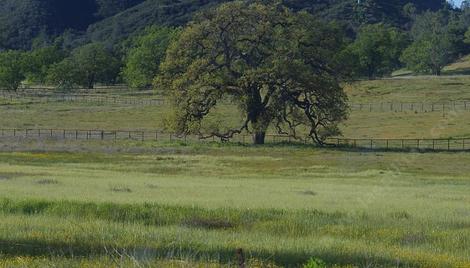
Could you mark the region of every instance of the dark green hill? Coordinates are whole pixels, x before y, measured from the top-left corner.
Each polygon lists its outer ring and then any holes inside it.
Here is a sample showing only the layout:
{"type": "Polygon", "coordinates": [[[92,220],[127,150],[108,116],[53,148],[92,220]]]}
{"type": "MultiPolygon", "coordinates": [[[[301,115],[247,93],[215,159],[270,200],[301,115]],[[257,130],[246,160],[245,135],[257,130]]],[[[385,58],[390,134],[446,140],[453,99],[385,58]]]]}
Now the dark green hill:
{"type": "MultiPolygon", "coordinates": [[[[85,33],[84,40],[97,40],[113,43],[124,38],[133,33],[153,24],[168,25],[184,25],[196,11],[231,0],[90,0],[0,0],[0,48],[30,48],[32,40],[38,36],[54,36],[59,35],[68,29],[85,33]]],[[[413,3],[416,7],[417,12],[430,9],[435,10],[445,5],[445,0],[283,0],[286,5],[296,10],[306,10],[326,20],[336,20],[345,22],[353,29],[362,23],[372,23],[382,21],[399,26],[406,27],[408,19],[403,13],[403,7],[408,3],[413,3]]]]}
{"type": "Polygon", "coordinates": [[[84,31],[92,24],[107,17],[112,16],[131,7],[144,1],[145,0],[0,0],[0,48],[29,48],[34,38],[41,34],[52,35],[56,35],[61,34],[64,30],[69,29],[80,31],[84,31]]]}

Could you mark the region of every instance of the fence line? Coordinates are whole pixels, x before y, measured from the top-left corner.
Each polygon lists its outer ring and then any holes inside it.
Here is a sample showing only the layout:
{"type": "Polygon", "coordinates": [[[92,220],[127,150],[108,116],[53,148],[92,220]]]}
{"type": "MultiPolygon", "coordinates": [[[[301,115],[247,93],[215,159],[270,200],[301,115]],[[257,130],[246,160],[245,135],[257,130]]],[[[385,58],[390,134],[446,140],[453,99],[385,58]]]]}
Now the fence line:
{"type": "MultiPolygon", "coordinates": [[[[181,136],[156,130],[107,130],[65,129],[0,129],[0,139],[6,140],[11,139],[43,139],[66,140],[103,140],[111,141],[124,140],[147,141],[182,142],[199,142],[204,141],[221,142],[221,140],[214,137],[209,139],[202,140],[197,136],[193,135],[187,136],[181,136]]],[[[414,150],[423,151],[427,150],[442,151],[470,151],[470,138],[446,139],[413,139],[409,138],[403,139],[361,139],[339,138],[330,138],[326,141],[329,146],[341,148],[354,149],[381,150],[414,150]]],[[[266,141],[275,143],[284,142],[293,142],[307,144],[313,144],[312,139],[297,139],[284,135],[270,134],[266,136],[266,141]]],[[[252,136],[247,134],[236,136],[229,141],[247,144],[252,142],[252,136]]]]}
{"type": "MultiPolygon", "coordinates": [[[[135,105],[158,106],[165,104],[165,99],[160,98],[129,97],[106,95],[102,94],[101,96],[95,95],[71,93],[43,93],[35,92],[33,93],[0,91],[0,97],[11,101],[16,100],[20,100],[34,102],[73,102],[96,103],[124,104],[129,105],[135,105]]],[[[470,101],[450,101],[448,102],[391,102],[369,103],[350,103],[349,105],[352,111],[375,112],[435,112],[458,111],[470,111],[470,101]]]]}
{"type": "Polygon", "coordinates": [[[350,106],[353,111],[378,112],[434,112],[457,111],[470,111],[470,101],[450,101],[448,102],[392,102],[370,103],[351,103],[350,106]]]}
{"type": "Polygon", "coordinates": [[[111,104],[139,105],[154,106],[159,106],[164,104],[166,100],[159,98],[143,98],[133,97],[111,96],[104,96],[81,94],[76,94],[56,93],[52,94],[28,93],[15,93],[2,91],[0,94],[0,98],[1,97],[10,101],[16,100],[20,100],[24,101],[44,103],[53,102],[69,102],[92,103],[98,103],[102,104],[106,103],[111,104]]]}
{"type": "Polygon", "coordinates": [[[452,151],[470,151],[470,138],[461,138],[455,139],[449,138],[445,139],[441,138],[433,139],[420,138],[416,139],[409,138],[405,139],[359,139],[337,138],[329,139],[329,142],[338,147],[347,148],[369,149],[374,150],[380,149],[383,150],[414,150],[423,151],[427,150],[452,151]]]}

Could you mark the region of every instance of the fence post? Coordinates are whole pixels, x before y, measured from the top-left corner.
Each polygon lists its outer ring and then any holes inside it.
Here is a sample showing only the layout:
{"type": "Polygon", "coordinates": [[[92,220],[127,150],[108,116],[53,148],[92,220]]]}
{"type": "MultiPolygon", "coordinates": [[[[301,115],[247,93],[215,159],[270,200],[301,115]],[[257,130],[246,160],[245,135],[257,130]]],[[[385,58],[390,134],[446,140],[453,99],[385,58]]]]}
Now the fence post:
{"type": "Polygon", "coordinates": [[[102,129],[101,134],[101,140],[104,140],[104,132],[102,129]]]}
{"type": "Polygon", "coordinates": [[[450,151],[450,139],[446,140],[448,141],[448,151],[450,151]]]}

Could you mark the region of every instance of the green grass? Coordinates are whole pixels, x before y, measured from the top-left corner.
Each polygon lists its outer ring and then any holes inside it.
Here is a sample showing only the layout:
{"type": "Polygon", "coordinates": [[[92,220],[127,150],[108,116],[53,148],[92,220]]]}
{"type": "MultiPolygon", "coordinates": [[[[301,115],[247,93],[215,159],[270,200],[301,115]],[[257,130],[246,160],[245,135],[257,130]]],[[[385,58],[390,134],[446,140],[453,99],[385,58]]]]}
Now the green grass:
{"type": "MultiPolygon", "coordinates": [[[[304,145],[270,144],[262,147],[233,144],[176,142],[23,140],[8,139],[0,142],[0,267],[203,267],[236,266],[236,248],[245,250],[250,267],[300,266],[313,257],[323,260],[332,267],[470,267],[470,211],[468,207],[470,186],[470,153],[363,152],[320,149],[304,145]]],[[[164,128],[163,119],[168,113],[169,106],[141,106],[83,103],[30,103],[2,100],[0,104],[0,125],[4,128],[127,129],[155,130],[164,128]]],[[[429,138],[470,137],[469,112],[380,112],[352,111],[350,119],[341,126],[346,137],[361,138],[429,138]]],[[[470,76],[452,77],[406,77],[376,81],[364,81],[346,87],[352,102],[440,102],[454,100],[470,100],[470,76]]],[[[232,108],[224,105],[210,120],[235,123],[240,120],[232,108]]],[[[135,93],[122,91],[123,96],[135,93]]]]}
{"type": "Polygon", "coordinates": [[[151,148],[148,143],[140,154],[64,153],[0,153],[0,215],[0,250],[12,264],[18,256],[34,263],[41,263],[41,259],[63,258],[60,262],[72,261],[75,265],[84,261],[97,262],[121,255],[150,266],[158,266],[157,261],[184,260],[202,265],[208,263],[234,263],[236,247],[245,249],[251,261],[267,265],[300,265],[312,257],[320,258],[330,265],[395,266],[398,260],[403,266],[422,267],[466,266],[470,264],[470,256],[467,249],[470,244],[468,198],[470,187],[468,164],[470,155],[459,153],[420,154],[343,152],[303,147],[275,146],[260,147],[220,146],[178,146],[161,144],[161,153],[144,153],[151,148]],[[46,179],[55,181],[49,185],[37,182],[46,179]],[[115,192],[114,188],[130,190],[115,192]],[[141,257],[145,251],[150,257],[141,257]]]}

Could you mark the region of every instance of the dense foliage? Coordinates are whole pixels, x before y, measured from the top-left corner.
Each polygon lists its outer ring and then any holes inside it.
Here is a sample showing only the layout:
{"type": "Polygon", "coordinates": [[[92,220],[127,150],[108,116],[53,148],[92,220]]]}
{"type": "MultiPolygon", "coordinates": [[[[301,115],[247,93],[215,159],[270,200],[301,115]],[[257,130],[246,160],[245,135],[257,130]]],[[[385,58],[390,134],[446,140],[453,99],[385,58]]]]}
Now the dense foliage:
{"type": "Polygon", "coordinates": [[[158,72],[161,63],[165,56],[167,48],[177,35],[178,31],[172,28],[160,27],[150,27],[144,31],[144,33],[136,37],[131,41],[132,47],[128,49],[128,54],[126,58],[123,73],[124,78],[128,85],[133,88],[147,88],[151,86],[153,79],[158,72]]]}
{"type": "Polygon", "coordinates": [[[49,36],[54,36],[62,34],[67,29],[82,31],[86,30],[88,26],[102,19],[116,14],[144,1],[142,0],[36,0],[2,0],[0,3],[0,48],[30,48],[34,39],[42,34],[49,36]]]}
{"type": "Polygon", "coordinates": [[[355,76],[373,78],[386,75],[390,75],[392,72],[400,67],[400,56],[407,45],[407,39],[404,33],[395,28],[380,24],[372,24],[364,26],[360,29],[356,39],[347,49],[345,52],[349,58],[355,76]]]}
{"type": "Polygon", "coordinates": [[[67,89],[77,85],[90,89],[92,89],[96,83],[112,84],[116,82],[120,68],[120,63],[104,45],[97,43],[92,43],[76,49],[72,52],[71,56],[52,66],[48,74],[48,81],[58,86],[58,87],[67,89]]]}
{"type": "Polygon", "coordinates": [[[24,72],[25,64],[25,59],[24,54],[18,51],[12,51],[8,51],[0,52],[0,89],[13,90],[17,90],[21,83],[25,78],[24,72]]]}
{"type": "MultiPolygon", "coordinates": [[[[192,17],[194,13],[230,0],[116,0],[2,0],[0,4],[0,48],[29,48],[36,37],[41,36],[53,37],[62,34],[66,30],[80,33],[73,38],[81,40],[107,42],[112,44],[152,25],[171,26],[180,26],[186,24],[192,17]]],[[[357,0],[283,0],[284,4],[294,10],[305,10],[329,21],[334,20],[342,21],[352,29],[356,29],[363,23],[371,23],[384,22],[399,27],[406,27],[411,20],[403,12],[403,7],[408,3],[413,3],[417,12],[440,9],[444,6],[445,0],[362,0],[360,5],[357,0]]]]}

